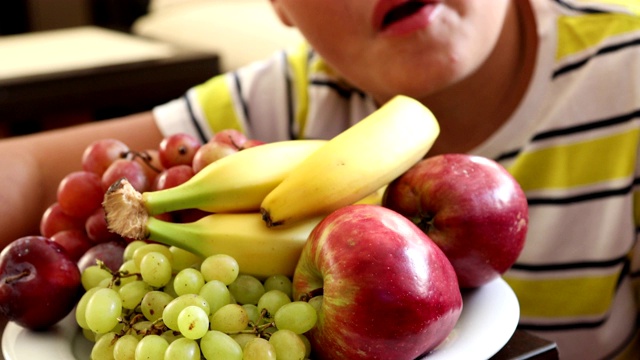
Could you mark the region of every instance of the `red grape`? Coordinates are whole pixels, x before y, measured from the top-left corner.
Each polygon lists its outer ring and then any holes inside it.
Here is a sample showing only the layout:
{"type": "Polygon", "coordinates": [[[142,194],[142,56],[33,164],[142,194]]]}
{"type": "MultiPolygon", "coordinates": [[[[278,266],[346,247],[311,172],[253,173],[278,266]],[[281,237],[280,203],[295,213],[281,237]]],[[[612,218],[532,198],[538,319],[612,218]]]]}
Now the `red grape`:
{"type": "Polygon", "coordinates": [[[194,136],[182,133],[178,133],[167,137],[162,140],[159,146],[159,156],[161,164],[166,168],[169,168],[178,165],[191,165],[194,156],[201,144],[194,136]]]}
{"type": "Polygon", "coordinates": [[[85,150],[82,156],[82,170],[93,172],[100,176],[101,176],[111,164],[114,161],[120,158],[124,158],[129,151],[129,147],[124,143],[116,139],[102,139],[91,143],[85,150]]]}
{"type": "Polygon", "coordinates": [[[51,237],[51,240],[63,247],[73,261],[77,262],[84,254],[88,250],[94,245],[87,235],[83,230],[74,229],[60,231],[51,237]]]}
{"type": "Polygon", "coordinates": [[[237,130],[233,129],[224,129],[214,134],[210,141],[211,142],[217,142],[224,143],[231,146],[238,150],[245,147],[245,143],[248,139],[243,133],[237,130]]]}
{"type": "Polygon", "coordinates": [[[43,330],[53,325],[69,314],[78,301],[82,291],[80,271],[75,263],[61,246],[48,238],[40,236],[27,236],[14,241],[4,248],[0,255],[0,314],[22,326],[35,330],[43,330]]]}
{"type": "Polygon", "coordinates": [[[104,209],[101,207],[96,209],[94,213],[87,218],[85,225],[85,230],[88,237],[94,244],[120,240],[122,239],[121,236],[108,230],[104,209]]]}
{"type": "Polygon", "coordinates": [[[45,210],[41,219],[40,226],[40,234],[46,237],[50,237],[59,232],[64,230],[77,229],[84,229],[84,219],[73,217],[63,212],[59,203],[56,202],[45,210]]]}
{"type": "Polygon", "coordinates": [[[201,171],[205,167],[210,164],[222,158],[233,154],[238,152],[238,149],[228,144],[216,141],[209,141],[209,142],[201,146],[195,155],[193,159],[192,166],[195,174],[201,171]]]}
{"type": "Polygon", "coordinates": [[[194,174],[193,168],[188,165],[177,165],[163,171],[156,179],[156,181],[153,187],[154,190],[160,190],[169,188],[174,187],[183,183],[190,179],[194,174]]]}
{"type": "Polygon", "coordinates": [[[266,142],[260,140],[254,139],[248,139],[243,145],[241,149],[246,149],[257,146],[265,144],[266,142]]]}
{"type": "Polygon", "coordinates": [[[110,167],[106,170],[102,177],[103,191],[109,188],[114,183],[122,178],[126,178],[138,192],[143,192],[149,189],[149,183],[141,164],[135,161],[124,159],[118,159],[112,163],[110,167]]]}
{"type": "Polygon", "coordinates": [[[96,209],[100,207],[103,200],[104,194],[101,178],[94,173],[86,171],[77,171],[69,174],[60,182],[57,191],[57,200],[62,210],[70,216],[86,219],[96,209]]]}
{"type": "Polygon", "coordinates": [[[164,168],[160,161],[159,156],[159,150],[150,149],[139,153],[135,157],[135,161],[141,164],[144,173],[148,180],[149,184],[153,184],[156,178],[164,169],[164,168]]]}
{"type": "Polygon", "coordinates": [[[123,262],[123,258],[124,250],[126,246],[126,242],[122,241],[110,241],[112,242],[101,243],[93,246],[88,250],[85,253],[80,259],[77,264],[78,268],[83,272],[88,266],[96,265],[96,261],[99,260],[103,261],[106,266],[113,272],[118,271],[123,262]]]}

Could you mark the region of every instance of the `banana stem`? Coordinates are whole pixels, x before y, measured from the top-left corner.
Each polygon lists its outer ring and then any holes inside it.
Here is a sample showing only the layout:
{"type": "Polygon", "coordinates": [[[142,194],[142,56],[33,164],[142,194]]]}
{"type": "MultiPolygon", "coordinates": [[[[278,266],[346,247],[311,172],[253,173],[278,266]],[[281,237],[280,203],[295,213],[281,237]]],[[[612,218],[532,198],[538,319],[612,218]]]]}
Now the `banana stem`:
{"type": "Polygon", "coordinates": [[[103,205],[107,226],[109,230],[126,238],[137,239],[146,239],[145,225],[149,215],[143,203],[141,194],[135,190],[131,184],[124,178],[114,182],[107,191],[104,198],[103,205]]]}
{"type": "Polygon", "coordinates": [[[195,223],[175,223],[163,221],[153,217],[149,217],[146,226],[148,238],[166,245],[178,247],[204,257],[211,255],[206,249],[203,249],[203,243],[195,239],[200,238],[201,227],[195,223]]]}

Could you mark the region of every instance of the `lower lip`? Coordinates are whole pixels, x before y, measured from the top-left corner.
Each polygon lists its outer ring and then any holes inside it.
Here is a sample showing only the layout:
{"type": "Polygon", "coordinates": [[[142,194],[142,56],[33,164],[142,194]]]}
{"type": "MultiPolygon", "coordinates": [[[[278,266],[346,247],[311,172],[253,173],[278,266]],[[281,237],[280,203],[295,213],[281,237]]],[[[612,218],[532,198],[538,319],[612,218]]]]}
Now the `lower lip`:
{"type": "Polygon", "coordinates": [[[431,23],[437,11],[437,5],[428,4],[424,6],[417,12],[399,21],[397,21],[386,27],[381,32],[382,34],[394,36],[405,35],[410,34],[425,28],[431,23]]]}

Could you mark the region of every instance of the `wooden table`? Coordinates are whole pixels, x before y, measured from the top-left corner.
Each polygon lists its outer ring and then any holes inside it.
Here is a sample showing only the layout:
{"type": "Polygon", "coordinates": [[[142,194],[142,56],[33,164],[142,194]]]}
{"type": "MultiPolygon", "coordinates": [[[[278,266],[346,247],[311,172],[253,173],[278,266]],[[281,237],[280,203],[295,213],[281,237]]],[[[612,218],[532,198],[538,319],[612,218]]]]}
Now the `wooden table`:
{"type": "MultiPolygon", "coordinates": [[[[30,121],[42,121],[43,130],[66,125],[54,123],[64,117],[73,118],[75,114],[82,114],[87,121],[100,112],[107,113],[104,117],[124,115],[131,112],[142,111],[182,95],[187,89],[204,81],[219,73],[219,60],[216,54],[188,51],[176,48],[172,45],[157,43],[126,34],[93,27],[89,27],[48,34],[17,35],[8,39],[0,38],[0,46],[6,55],[14,52],[12,60],[3,59],[6,63],[0,74],[0,123],[16,128],[30,121]],[[57,44],[65,54],[50,55],[57,44]],[[42,62],[36,61],[39,47],[43,49],[42,62]],[[28,62],[23,68],[19,64],[21,56],[28,62]]],[[[0,59],[0,67],[4,61],[0,59]]]]}

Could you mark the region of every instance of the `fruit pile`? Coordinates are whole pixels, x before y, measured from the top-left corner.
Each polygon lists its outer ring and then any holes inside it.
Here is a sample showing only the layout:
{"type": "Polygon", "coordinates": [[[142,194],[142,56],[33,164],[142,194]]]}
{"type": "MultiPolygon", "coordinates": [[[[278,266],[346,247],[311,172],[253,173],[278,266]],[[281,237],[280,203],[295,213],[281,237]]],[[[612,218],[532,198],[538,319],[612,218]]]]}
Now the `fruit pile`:
{"type": "Polygon", "coordinates": [[[434,116],[417,101],[399,96],[332,140],[302,140],[262,143],[231,129],[218,132],[206,145],[183,133],[164,138],[158,148],[139,152],[112,138],[98,141],[87,148],[82,159],[82,170],[68,175],[59,185],[58,200],[42,216],[41,235],[14,240],[0,255],[0,313],[30,329],[46,329],[76,308],[76,319],[88,339],[95,342],[92,359],[158,358],[291,359],[413,359],[436,348],[450,334],[462,311],[461,287],[479,287],[508,270],[522,248],[527,227],[527,204],[521,189],[505,169],[488,159],[464,155],[438,156],[422,160],[440,132],[434,116]],[[375,205],[363,199],[377,192],[375,205]],[[33,306],[46,297],[45,306],[33,306]]]}

